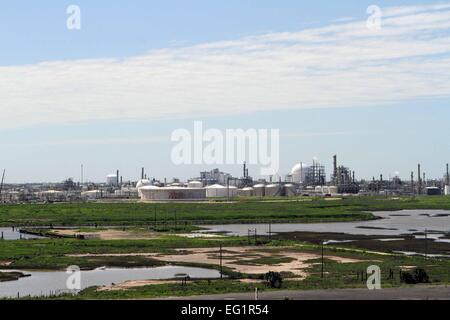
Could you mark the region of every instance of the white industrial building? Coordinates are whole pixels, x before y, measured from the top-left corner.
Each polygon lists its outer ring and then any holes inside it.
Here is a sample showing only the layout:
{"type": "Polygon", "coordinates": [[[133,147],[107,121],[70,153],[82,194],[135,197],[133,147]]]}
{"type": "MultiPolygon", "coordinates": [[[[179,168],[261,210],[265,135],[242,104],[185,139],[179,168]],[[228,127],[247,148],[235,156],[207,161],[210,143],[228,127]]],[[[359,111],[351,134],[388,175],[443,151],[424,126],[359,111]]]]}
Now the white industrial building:
{"type": "Polygon", "coordinates": [[[118,186],[119,182],[119,178],[118,178],[117,174],[110,174],[106,176],[106,184],[110,186],[118,186]]]}

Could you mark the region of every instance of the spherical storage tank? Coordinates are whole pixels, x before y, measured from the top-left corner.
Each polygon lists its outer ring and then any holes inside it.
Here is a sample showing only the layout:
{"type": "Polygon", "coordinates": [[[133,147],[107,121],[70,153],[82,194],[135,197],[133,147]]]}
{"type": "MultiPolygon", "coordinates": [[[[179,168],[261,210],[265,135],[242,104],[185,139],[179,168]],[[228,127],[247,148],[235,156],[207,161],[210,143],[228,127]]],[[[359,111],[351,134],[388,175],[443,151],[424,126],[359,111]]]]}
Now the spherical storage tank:
{"type": "Polygon", "coordinates": [[[292,182],[295,183],[303,183],[305,179],[305,174],[307,168],[309,168],[302,163],[296,163],[291,170],[290,174],[292,178],[292,182]]]}
{"type": "Polygon", "coordinates": [[[144,179],[140,180],[139,180],[136,185],[136,189],[138,189],[145,186],[150,186],[152,184],[150,180],[144,179]]]}

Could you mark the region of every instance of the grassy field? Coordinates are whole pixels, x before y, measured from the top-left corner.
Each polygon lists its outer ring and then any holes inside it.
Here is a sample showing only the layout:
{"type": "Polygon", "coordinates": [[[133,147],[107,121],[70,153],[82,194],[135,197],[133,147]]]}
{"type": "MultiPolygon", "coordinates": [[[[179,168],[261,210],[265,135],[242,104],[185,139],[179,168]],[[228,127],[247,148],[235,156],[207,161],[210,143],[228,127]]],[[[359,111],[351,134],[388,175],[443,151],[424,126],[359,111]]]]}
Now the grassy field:
{"type": "Polygon", "coordinates": [[[218,248],[220,243],[224,246],[241,246],[247,244],[247,239],[235,237],[211,240],[201,239],[191,239],[172,236],[167,236],[158,239],[146,240],[91,240],[57,239],[0,241],[0,261],[7,261],[11,263],[6,266],[2,266],[3,269],[64,269],[68,266],[74,264],[79,266],[84,269],[88,269],[103,266],[117,266],[126,267],[151,266],[160,265],[154,260],[137,256],[133,257],[106,257],[102,258],[78,257],[67,256],[77,254],[109,254],[132,253],[163,253],[174,252],[174,249],[183,248],[214,247],[218,248]]]}
{"type": "Polygon", "coordinates": [[[23,226],[74,225],[79,226],[96,225],[143,225],[176,226],[192,224],[225,223],[231,223],[301,222],[321,222],[363,220],[372,219],[373,215],[367,211],[413,209],[450,209],[450,197],[391,198],[367,197],[352,197],[339,200],[331,201],[321,198],[296,198],[286,201],[286,199],[244,200],[231,203],[222,202],[206,203],[83,203],[69,204],[42,204],[0,205],[0,226],[23,226]]]}
{"type": "MultiPolygon", "coordinates": [[[[399,272],[402,267],[417,267],[425,269],[430,278],[430,284],[449,284],[450,274],[450,260],[428,260],[418,257],[376,255],[362,252],[343,251],[336,248],[327,248],[325,254],[337,255],[362,261],[355,263],[339,263],[325,258],[324,271],[324,278],[321,277],[321,268],[320,259],[312,260],[313,264],[308,270],[308,276],[303,280],[291,279],[285,276],[281,290],[306,290],[336,288],[366,288],[366,279],[358,276],[358,272],[364,272],[369,265],[376,265],[380,267],[382,274],[381,279],[383,288],[403,286],[408,286],[400,282],[399,272]],[[389,278],[389,274],[392,269],[394,277],[389,278]]],[[[247,292],[253,292],[256,287],[260,292],[273,289],[267,287],[262,280],[262,276],[253,276],[252,278],[261,280],[260,282],[252,283],[241,282],[236,279],[201,281],[192,281],[185,285],[178,283],[168,283],[148,285],[121,290],[97,290],[98,286],[85,289],[78,296],[66,295],[53,298],[60,299],[143,299],[174,296],[185,296],[209,294],[247,292]]],[[[318,246],[307,245],[300,247],[291,248],[301,252],[319,253],[318,246]]],[[[242,275],[247,277],[250,275],[242,275]]]]}

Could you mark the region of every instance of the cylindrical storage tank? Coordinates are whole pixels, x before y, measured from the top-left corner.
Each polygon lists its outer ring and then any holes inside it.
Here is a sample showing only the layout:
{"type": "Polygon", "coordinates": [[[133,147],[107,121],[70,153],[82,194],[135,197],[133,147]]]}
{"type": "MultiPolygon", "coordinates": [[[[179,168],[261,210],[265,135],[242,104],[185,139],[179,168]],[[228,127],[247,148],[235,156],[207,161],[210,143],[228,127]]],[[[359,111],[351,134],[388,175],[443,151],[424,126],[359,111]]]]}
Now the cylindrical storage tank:
{"type": "Polygon", "coordinates": [[[294,185],[292,184],[287,184],[285,185],[284,186],[284,192],[285,196],[295,196],[296,194],[296,189],[294,185]]]}
{"type": "Polygon", "coordinates": [[[188,183],[188,187],[191,188],[201,188],[203,187],[203,183],[199,181],[191,181],[188,183]]]}
{"type": "Polygon", "coordinates": [[[444,189],[444,195],[450,195],[450,186],[446,185],[444,189]]]}
{"type": "Polygon", "coordinates": [[[253,186],[254,192],[254,196],[256,196],[261,197],[265,195],[265,185],[263,184],[258,184],[253,186]]]}
{"type": "Polygon", "coordinates": [[[336,186],[329,186],[328,189],[328,193],[331,194],[337,194],[338,192],[338,187],[336,186]]]}
{"type": "Polygon", "coordinates": [[[316,193],[323,193],[323,187],[321,186],[316,186],[314,190],[316,193]]]}
{"type": "Polygon", "coordinates": [[[217,184],[209,186],[208,186],[204,189],[206,189],[206,197],[208,198],[227,197],[228,193],[227,187],[217,184]]]}
{"type": "Polygon", "coordinates": [[[427,187],[426,190],[427,195],[433,196],[437,195],[441,195],[441,189],[437,187],[427,187]]]}
{"type": "Polygon", "coordinates": [[[238,191],[238,195],[241,196],[245,197],[249,197],[253,196],[254,192],[254,189],[251,187],[245,187],[247,188],[239,189],[238,191]]]}
{"type": "Polygon", "coordinates": [[[140,188],[141,200],[190,200],[196,200],[205,199],[206,194],[205,189],[176,187],[164,187],[162,188],[154,186],[148,186],[140,188]]]}
{"type": "Polygon", "coordinates": [[[265,189],[265,196],[269,197],[280,196],[281,188],[279,184],[269,184],[271,185],[267,185],[265,189]]]}

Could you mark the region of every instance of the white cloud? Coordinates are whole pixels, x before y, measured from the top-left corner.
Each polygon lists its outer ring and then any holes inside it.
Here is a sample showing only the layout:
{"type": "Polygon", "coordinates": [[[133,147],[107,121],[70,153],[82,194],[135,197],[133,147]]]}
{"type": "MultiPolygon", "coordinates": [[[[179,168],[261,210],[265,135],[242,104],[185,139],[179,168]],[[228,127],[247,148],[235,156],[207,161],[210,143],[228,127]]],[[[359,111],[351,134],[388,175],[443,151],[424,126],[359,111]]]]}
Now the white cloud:
{"type": "Polygon", "coordinates": [[[396,7],[383,9],[382,31],[367,30],[365,20],[337,23],[324,27],[295,32],[273,33],[228,41],[207,43],[193,46],[179,46],[150,52],[144,55],[122,59],[102,59],[46,62],[32,65],[0,67],[0,109],[3,129],[37,125],[85,122],[116,119],[150,119],[235,114],[265,110],[276,111],[287,109],[378,105],[418,98],[450,96],[450,4],[442,3],[433,5],[396,7]]]}

